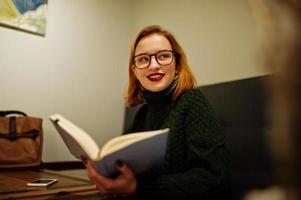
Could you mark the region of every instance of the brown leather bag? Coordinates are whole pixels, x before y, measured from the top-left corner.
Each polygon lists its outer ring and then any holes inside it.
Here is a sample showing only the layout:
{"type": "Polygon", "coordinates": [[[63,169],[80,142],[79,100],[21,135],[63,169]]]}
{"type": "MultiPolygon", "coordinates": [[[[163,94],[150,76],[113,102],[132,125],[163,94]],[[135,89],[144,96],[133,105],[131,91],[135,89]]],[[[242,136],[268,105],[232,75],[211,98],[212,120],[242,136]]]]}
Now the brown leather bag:
{"type": "Polygon", "coordinates": [[[42,152],[43,138],[42,123],[42,119],[34,117],[28,116],[24,113],[20,111],[0,111],[0,168],[32,168],[39,167],[41,163],[42,152]]]}

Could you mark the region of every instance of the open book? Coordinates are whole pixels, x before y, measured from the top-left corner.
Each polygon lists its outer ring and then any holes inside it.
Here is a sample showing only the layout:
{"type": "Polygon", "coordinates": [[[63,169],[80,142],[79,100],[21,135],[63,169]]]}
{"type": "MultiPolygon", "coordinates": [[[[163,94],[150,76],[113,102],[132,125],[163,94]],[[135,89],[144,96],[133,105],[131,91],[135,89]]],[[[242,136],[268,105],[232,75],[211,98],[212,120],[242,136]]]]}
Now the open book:
{"type": "Polygon", "coordinates": [[[119,160],[123,162],[136,174],[143,172],[151,168],[159,166],[163,163],[165,155],[167,141],[167,137],[169,132],[168,128],[159,130],[133,133],[119,136],[112,139],[105,143],[101,149],[90,136],[90,135],[59,114],[50,115],[50,119],[61,136],[67,147],[72,154],[79,159],[86,157],[92,161],[97,171],[103,175],[109,177],[113,177],[118,175],[117,162],[119,160]]]}

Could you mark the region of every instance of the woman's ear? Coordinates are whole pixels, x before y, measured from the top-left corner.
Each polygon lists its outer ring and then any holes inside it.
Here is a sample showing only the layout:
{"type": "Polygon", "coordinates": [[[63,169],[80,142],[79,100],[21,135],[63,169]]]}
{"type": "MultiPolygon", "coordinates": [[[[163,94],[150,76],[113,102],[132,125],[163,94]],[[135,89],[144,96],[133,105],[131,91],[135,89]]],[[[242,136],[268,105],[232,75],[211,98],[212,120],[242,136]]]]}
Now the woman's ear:
{"type": "Polygon", "coordinates": [[[135,76],[137,77],[137,70],[135,66],[133,65],[132,64],[131,68],[135,76]]]}
{"type": "Polygon", "coordinates": [[[175,74],[174,80],[178,80],[179,78],[179,73],[177,71],[175,74]]]}
{"type": "Polygon", "coordinates": [[[175,73],[177,75],[179,75],[179,69],[176,68],[175,73]]]}

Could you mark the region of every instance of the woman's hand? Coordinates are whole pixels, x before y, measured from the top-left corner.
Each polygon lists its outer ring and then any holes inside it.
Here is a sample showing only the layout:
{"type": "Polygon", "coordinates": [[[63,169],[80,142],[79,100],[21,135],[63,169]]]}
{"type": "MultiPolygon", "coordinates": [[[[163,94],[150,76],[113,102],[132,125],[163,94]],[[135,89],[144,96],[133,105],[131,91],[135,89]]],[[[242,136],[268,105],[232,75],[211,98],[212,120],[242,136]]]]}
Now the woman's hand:
{"type": "Polygon", "coordinates": [[[90,160],[87,160],[87,162],[84,162],[89,176],[92,181],[93,181],[100,192],[101,194],[106,195],[133,195],[136,191],[137,184],[136,179],[133,173],[124,163],[120,162],[117,166],[119,171],[120,171],[120,175],[117,177],[113,179],[105,177],[98,173],[90,160]]]}

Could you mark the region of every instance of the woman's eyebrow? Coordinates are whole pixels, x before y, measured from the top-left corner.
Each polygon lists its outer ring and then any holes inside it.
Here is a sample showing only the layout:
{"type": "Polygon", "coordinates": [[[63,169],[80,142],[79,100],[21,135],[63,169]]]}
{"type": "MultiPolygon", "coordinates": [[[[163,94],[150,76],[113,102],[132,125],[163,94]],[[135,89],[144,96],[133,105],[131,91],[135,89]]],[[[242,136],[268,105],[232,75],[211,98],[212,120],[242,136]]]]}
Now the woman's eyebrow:
{"type": "Polygon", "coordinates": [[[162,49],[164,50],[160,50],[154,53],[145,53],[147,52],[140,53],[136,55],[134,55],[134,57],[142,55],[153,55],[163,51],[174,51],[171,49],[162,49]]]}

